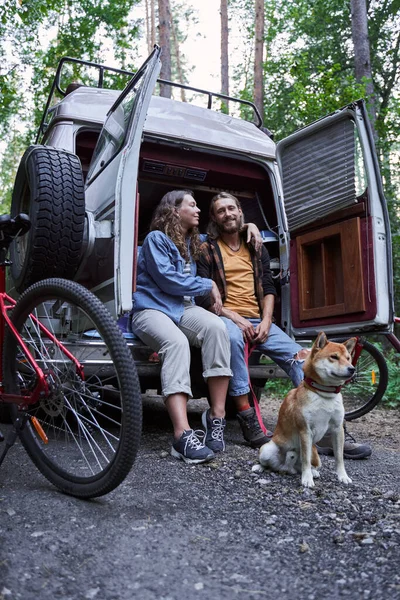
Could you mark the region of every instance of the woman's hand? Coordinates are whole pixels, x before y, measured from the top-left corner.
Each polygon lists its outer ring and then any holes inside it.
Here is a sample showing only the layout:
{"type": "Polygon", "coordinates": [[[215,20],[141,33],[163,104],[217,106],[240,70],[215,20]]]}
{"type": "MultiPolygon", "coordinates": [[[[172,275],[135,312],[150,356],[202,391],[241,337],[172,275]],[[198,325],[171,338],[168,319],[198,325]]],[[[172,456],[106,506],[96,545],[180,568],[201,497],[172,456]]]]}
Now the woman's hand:
{"type": "Polygon", "coordinates": [[[263,240],[261,236],[260,232],[257,226],[251,223],[246,224],[247,230],[247,244],[252,243],[257,253],[261,252],[261,249],[263,244],[263,240]]]}
{"type": "Polygon", "coordinates": [[[213,280],[212,282],[211,296],[212,304],[212,308],[214,313],[215,311],[215,314],[219,315],[221,314],[222,306],[222,301],[220,293],[216,284],[213,280]]]}

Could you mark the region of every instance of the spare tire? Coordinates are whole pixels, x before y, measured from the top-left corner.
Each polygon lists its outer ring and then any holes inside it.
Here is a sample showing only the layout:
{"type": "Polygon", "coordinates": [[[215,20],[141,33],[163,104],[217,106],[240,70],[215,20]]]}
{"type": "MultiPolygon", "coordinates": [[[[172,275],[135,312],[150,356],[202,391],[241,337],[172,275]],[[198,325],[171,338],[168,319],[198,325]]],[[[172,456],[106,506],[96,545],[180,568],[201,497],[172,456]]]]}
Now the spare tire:
{"type": "Polygon", "coordinates": [[[31,222],[31,229],[27,234],[14,240],[11,246],[11,275],[16,289],[20,293],[35,282],[50,277],[73,278],[79,265],[84,233],[85,214],[84,183],[81,165],[78,157],[71,153],[48,146],[30,146],[24,154],[17,172],[12,198],[11,211],[12,216],[23,212],[29,215],[31,222]]]}

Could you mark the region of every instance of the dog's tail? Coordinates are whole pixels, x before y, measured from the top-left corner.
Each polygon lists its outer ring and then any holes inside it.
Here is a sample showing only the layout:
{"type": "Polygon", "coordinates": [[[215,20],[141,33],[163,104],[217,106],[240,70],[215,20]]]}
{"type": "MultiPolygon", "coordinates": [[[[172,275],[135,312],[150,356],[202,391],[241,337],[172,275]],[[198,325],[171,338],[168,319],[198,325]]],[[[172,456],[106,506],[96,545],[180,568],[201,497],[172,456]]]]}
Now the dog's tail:
{"type": "Polygon", "coordinates": [[[274,441],[270,441],[269,443],[265,444],[260,448],[259,459],[260,464],[264,467],[275,471],[280,469],[281,463],[281,457],[279,448],[274,441]]]}

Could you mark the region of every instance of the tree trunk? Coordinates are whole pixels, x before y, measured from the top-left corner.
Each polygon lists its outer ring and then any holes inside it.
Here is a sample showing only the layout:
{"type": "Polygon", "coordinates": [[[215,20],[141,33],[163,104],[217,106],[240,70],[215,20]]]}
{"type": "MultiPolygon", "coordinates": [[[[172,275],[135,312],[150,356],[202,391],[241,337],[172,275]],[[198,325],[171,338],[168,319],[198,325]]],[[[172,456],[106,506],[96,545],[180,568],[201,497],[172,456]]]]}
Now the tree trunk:
{"type": "MultiPolygon", "coordinates": [[[[184,76],[181,61],[180,53],[179,42],[174,21],[172,17],[171,24],[172,36],[173,38],[175,55],[176,59],[176,68],[178,76],[178,81],[183,84],[184,83],[184,76]]],[[[181,87],[180,92],[182,102],[186,102],[185,90],[181,87]]]]}
{"type": "MultiPolygon", "coordinates": [[[[162,49],[161,59],[162,65],[160,74],[160,78],[170,80],[171,78],[171,51],[170,47],[171,29],[171,13],[169,0],[158,0],[159,16],[159,42],[162,49]]],[[[171,87],[160,83],[160,96],[171,98],[171,87]]]]}
{"type": "Polygon", "coordinates": [[[370,46],[368,30],[368,24],[366,0],[351,0],[351,10],[352,36],[354,48],[355,74],[357,82],[362,83],[366,83],[366,89],[368,105],[368,110],[375,140],[377,139],[375,128],[376,114],[376,100],[372,75],[370,51],[370,46]]]}
{"type": "Polygon", "coordinates": [[[152,50],[150,27],[150,17],[149,4],[150,0],[145,0],[145,10],[146,30],[146,38],[148,54],[150,54],[152,50]]]}
{"type": "Polygon", "coordinates": [[[156,35],[155,14],[155,0],[150,0],[150,10],[151,30],[151,50],[153,49],[155,44],[156,44],[156,35]]]}
{"type": "MultiPolygon", "coordinates": [[[[220,6],[221,22],[221,93],[225,95],[229,95],[229,68],[228,45],[229,30],[228,25],[228,0],[221,0],[220,6]]],[[[221,102],[223,112],[229,113],[229,107],[228,102],[221,102]]]]}
{"type": "Polygon", "coordinates": [[[263,80],[263,60],[264,38],[264,0],[255,0],[255,46],[254,69],[254,102],[259,111],[262,118],[263,118],[263,93],[264,89],[263,80]]]}

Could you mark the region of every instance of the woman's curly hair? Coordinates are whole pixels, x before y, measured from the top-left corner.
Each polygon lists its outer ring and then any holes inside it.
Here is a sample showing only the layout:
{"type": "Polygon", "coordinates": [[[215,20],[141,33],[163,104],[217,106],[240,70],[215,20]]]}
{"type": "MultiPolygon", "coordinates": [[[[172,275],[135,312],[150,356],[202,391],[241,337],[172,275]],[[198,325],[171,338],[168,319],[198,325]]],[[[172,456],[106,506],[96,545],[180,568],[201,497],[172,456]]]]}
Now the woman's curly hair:
{"type": "Polygon", "coordinates": [[[200,256],[200,247],[201,243],[199,233],[197,228],[193,228],[185,235],[177,209],[181,204],[185,196],[189,195],[193,197],[193,192],[190,190],[173,190],[164,195],[157,207],[154,213],[150,226],[150,231],[157,230],[162,231],[174,242],[183,258],[189,260],[189,255],[188,246],[189,244],[191,257],[196,261],[200,256]]]}

